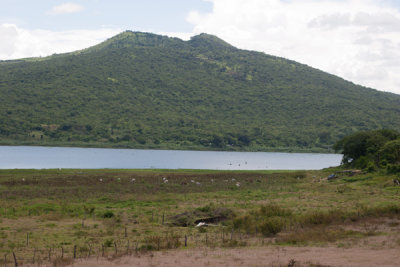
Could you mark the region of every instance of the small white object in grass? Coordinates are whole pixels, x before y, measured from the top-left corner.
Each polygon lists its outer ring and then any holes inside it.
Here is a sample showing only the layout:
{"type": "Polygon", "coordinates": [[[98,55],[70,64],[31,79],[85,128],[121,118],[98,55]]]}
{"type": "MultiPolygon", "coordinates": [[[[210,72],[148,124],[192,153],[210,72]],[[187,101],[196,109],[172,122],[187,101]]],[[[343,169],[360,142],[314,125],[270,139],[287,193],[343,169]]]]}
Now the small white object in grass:
{"type": "Polygon", "coordinates": [[[165,177],[162,178],[165,182],[166,178],[165,177]]]}
{"type": "Polygon", "coordinates": [[[58,168],[59,171],[61,171],[61,168],[58,168]]]}
{"type": "Polygon", "coordinates": [[[195,181],[193,180],[190,181],[193,183],[195,183],[195,181]]]}
{"type": "Polygon", "coordinates": [[[232,181],[235,181],[235,178],[232,178],[232,181]]]}
{"type": "Polygon", "coordinates": [[[116,179],[119,181],[122,179],[118,178],[116,179]]]}
{"type": "Polygon", "coordinates": [[[135,182],[135,178],[133,178],[132,177],[131,182],[135,182]]]}
{"type": "Polygon", "coordinates": [[[22,182],[25,182],[25,178],[22,178],[22,182]]]}
{"type": "Polygon", "coordinates": [[[208,225],[204,222],[200,222],[194,227],[199,227],[206,226],[208,225]]]}
{"type": "Polygon", "coordinates": [[[240,183],[238,181],[236,184],[237,187],[240,187],[240,183]]]}
{"type": "Polygon", "coordinates": [[[166,179],[165,178],[164,183],[168,183],[168,180],[166,179]]]}
{"type": "Polygon", "coordinates": [[[214,182],[214,179],[211,179],[211,182],[214,182]]]}
{"type": "Polygon", "coordinates": [[[102,182],[103,180],[104,179],[100,178],[99,181],[102,182]]]}
{"type": "Polygon", "coordinates": [[[200,182],[196,182],[197,185],[200,185],[200,182]]]}

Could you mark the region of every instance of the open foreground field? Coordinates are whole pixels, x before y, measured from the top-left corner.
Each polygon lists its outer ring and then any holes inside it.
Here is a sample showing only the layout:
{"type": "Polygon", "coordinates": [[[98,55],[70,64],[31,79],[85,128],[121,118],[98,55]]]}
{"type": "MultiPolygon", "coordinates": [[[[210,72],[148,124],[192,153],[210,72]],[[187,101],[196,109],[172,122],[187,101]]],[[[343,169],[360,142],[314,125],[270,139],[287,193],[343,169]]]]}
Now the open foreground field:
{"type": "Polygon", "coordinates": [[[252,172],[137,170],[0,170],[0,266],[28,265],[55,266],[71,265],[78,266],[345,266],[398,266],[400,259],[400,188],[392,182],[398,177],[382,174],[359,174],[352,176],[343,175],[332,181],[327,181],[326,177],[335,170],[276,172],[252,172]],[[205,222],[209,227],[194,227],[200,222],[205,222]]]}

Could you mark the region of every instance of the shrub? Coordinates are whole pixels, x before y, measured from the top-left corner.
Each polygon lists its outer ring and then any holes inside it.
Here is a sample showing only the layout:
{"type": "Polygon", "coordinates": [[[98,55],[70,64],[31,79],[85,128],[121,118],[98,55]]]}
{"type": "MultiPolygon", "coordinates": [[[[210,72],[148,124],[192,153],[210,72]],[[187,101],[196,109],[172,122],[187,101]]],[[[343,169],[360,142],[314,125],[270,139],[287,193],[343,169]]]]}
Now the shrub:
{"type": "Polygon", "coordinates": [[[317,211],[312,212],[312,213],[305,214],[301,220],[304,224],[309,225],[316,225],[329,224],[335,221],[343,220],[342,219],[344,215],[343,212],[342,212],[338,210],[334,210],[329,212],[317,211]]]}
{"type": "Polygon", "coordinates": [[[112,247],[114,242],[113,239],[108,239],[104,242],[104,246],[107,247],[112,247]]]}
{"type": "Polygon", "coordinates": [[[259,214],[264,217],[275,217],[273,216],[283,217],[291,215],[291,213],[290,211],[279,206],[275,204],[268,204],[260,207],[259,214]]]}
{"type": "Polygon", "coordinates": [[[104,213],[102,217],[105,218],[110,218],[114,217],[114,213],[111,211],[108,211],[104,212],[104,213]]]}
{"type": "Polygon", "coordinates": [[[254,224],[254,218],[249,215],[243,215],[245,216],[241,216],[235,219],[234,218],[233,225],[235,229],[245,229],[249,233],[254,224]]]}
{"type": "Polygon", "coordinates": [[[207,213],[211,211],[212,209],[211,205],[205,205],[207,206],[200,207],[195,210],[197,210],[201,212],[207,213]]]}
{"type": "Polygon", "coordinates": [[[273,217],[266,219],[260,226],[260,230],[263,235],[264,236],[268,237],[269,236],[273,236],[282,231],[285,225],[284,220],[278,217],[273,217]]]}
{"type": "Polygon", "coordinates": [[[388,163],[387,168],[386,170],[388,174],[395,174],[400,173],[400,164],[395,165],[389,164],[388,163]]]}

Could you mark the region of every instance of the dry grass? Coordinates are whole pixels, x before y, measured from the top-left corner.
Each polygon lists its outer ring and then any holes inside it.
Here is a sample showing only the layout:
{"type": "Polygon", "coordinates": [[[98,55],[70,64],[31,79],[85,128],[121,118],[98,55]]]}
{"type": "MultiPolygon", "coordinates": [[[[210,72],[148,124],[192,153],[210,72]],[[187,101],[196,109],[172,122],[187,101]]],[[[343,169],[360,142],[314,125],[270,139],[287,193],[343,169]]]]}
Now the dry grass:
{"type": "MultiPolygon", "coordinates": [[[[364,231],[334,227],[355,221],[360,222],[377,217],[397,218],[400,210],[395,204],[400,198],[400,192],[386,182],[393,178],[379,175],[366,179],[329,182],[323,179],[328,171],[278,173],[264,172],[196,172],[91,170],[0,171],[0,254],[7,254],[7,261],[12,263],[12,250],[22,262],[49,262],[62,258],[61,263],[73,257],[75,245],[77,258],[86,258],[88,254],[102,256],[109,257],[118,257],[124,254],[184,247],[186,235],[188,247],[241,247],[258,246],[278,242],[288,244],[326,244],[352,238],[367,238],[368,234],[364,231]],[[208,228],[181,227],[171,226],[170,220],[173,216],[209,206],[227,208],[234,211],[236,219],[208,228]]],[[[393,219],[390,228],[398,229],[398,223],[393,219]]],[[[1,265],[5,258],[0,258],[1,265]]]]}

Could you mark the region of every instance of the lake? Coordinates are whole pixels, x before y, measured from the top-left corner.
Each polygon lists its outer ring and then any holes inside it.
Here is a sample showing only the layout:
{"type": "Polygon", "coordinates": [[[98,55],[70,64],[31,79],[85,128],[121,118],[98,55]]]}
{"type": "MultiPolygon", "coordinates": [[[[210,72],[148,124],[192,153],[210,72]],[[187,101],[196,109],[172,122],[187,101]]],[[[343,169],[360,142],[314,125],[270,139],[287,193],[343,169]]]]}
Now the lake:
{"type": "Polygon", "coordinates": [[[255,152],[231,152],[197,151],[153,150],[123,149],[83,148],[59,147],[12,146],[11,146],[0,146],[0,169],[42,169],[65,168],[90,169],[104,168],[117,169],[201,169],[224,170],[305,170],[320,169],[332,166],[338,166],[343,155],[335,154],[297,153],[255,152]]]}

